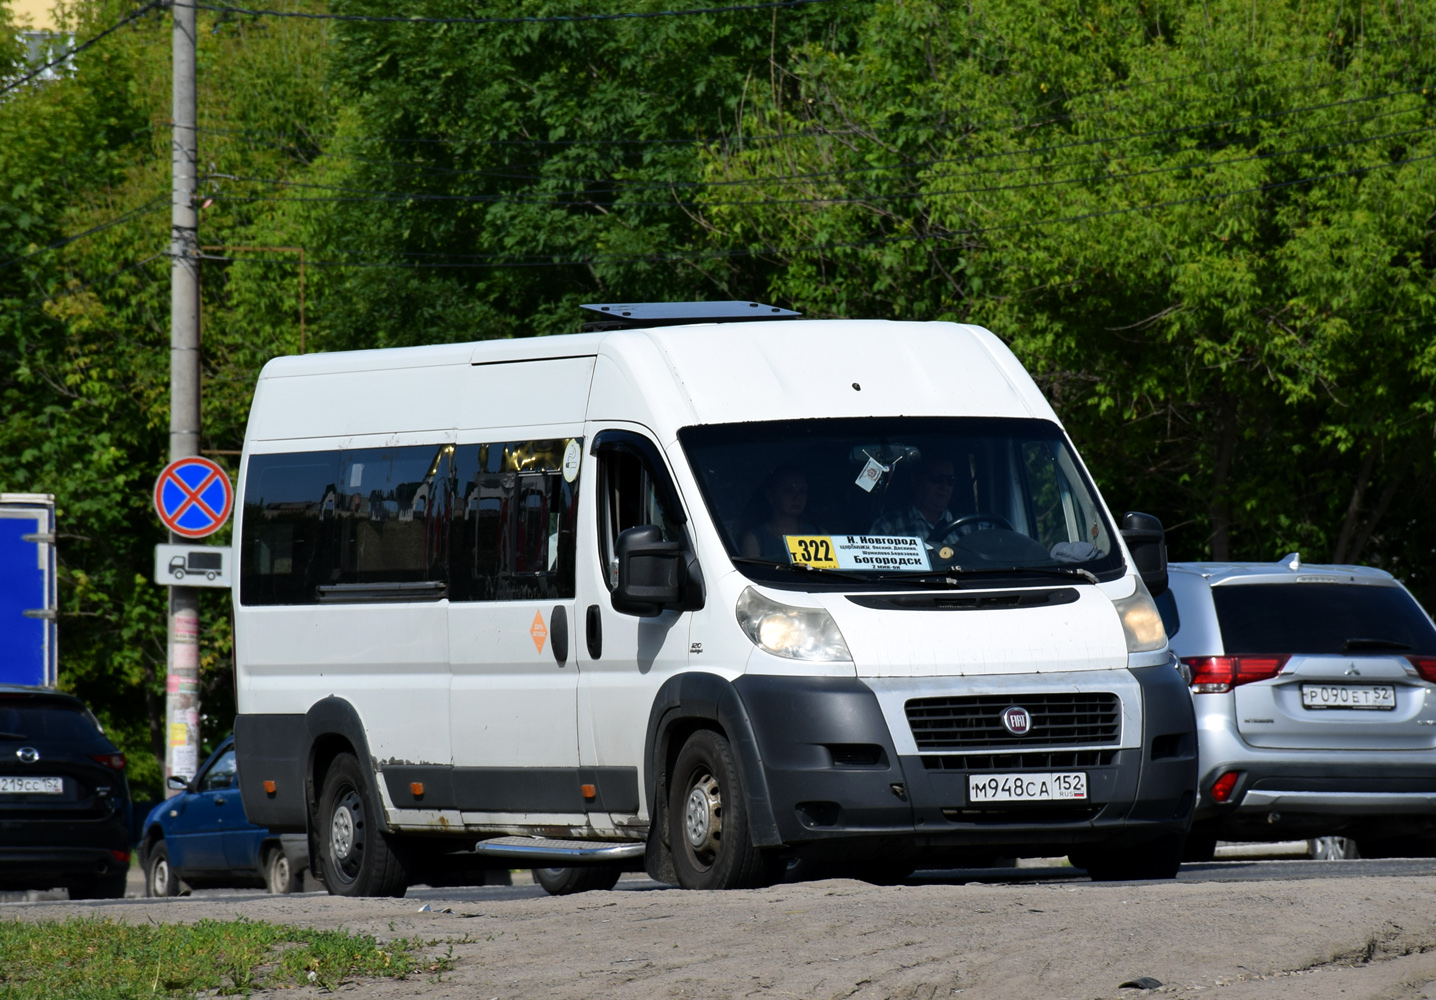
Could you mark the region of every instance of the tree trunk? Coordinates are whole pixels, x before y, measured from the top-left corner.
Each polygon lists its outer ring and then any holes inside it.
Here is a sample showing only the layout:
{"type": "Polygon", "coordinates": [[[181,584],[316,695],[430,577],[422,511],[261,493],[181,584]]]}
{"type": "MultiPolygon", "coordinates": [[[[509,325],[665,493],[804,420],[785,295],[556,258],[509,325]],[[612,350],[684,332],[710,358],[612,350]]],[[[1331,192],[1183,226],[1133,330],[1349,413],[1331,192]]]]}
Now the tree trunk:
{"type": "Polygon", "coordinates": [[[1374,441],[1368,448],[1362,460],[1351,495],[1336,545],[1331,556],[1331,562],[1339,564],[1348,562],[1351,544],[1359,520],[1361,507],[1365,492],[1370,480],[1378,448],[1374,441]]]}
{"type": "Polygon", "coordinates": [[[1227,561],[1231,559],[1231,503],[1228,491],[1233,454],[1236,442],[1236,403],[1230,395],[1224,395],[1219,403],[1216,451],[1213,472],[1212,500],[1209,507],[1212,526],[1211,543],[1213,561],[1227,561]]]}

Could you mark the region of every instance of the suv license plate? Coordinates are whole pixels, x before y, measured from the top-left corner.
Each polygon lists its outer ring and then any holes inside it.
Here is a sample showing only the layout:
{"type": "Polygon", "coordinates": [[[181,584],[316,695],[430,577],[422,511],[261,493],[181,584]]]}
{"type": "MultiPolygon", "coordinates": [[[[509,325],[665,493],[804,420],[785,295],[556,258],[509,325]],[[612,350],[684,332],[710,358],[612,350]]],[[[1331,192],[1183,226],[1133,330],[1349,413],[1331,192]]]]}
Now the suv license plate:
{"type": "Polygon", "coordinates": [[[35,794],[58,795],[63,793],[63,779],[56,777],[0,777],[0,794],[35,794]]]}
{"type": "Polygon", "coordinates": [[[1325,709],[1393,710],[1396,706],[1394,686],[1385,685],[1302,684],[1300,688],[1303,708],[1320,710],[1325,709]]]}
{"type": "Polygon", "coordinates": [[[998,802],[1087,800],[1087,775],[1083,772],[1028,772],[969,775],[969,803],[998,802]]]}

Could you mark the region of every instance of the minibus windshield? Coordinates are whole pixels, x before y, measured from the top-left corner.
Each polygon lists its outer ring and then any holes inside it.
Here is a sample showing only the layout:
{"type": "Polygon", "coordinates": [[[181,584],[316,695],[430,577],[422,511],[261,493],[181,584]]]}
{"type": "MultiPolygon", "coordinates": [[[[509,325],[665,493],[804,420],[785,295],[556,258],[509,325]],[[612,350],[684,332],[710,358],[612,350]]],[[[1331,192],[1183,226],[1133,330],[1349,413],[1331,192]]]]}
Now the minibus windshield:
{"type": "Polygon", "coordinates": [[[1105,573],[1123,566],[1110,524],[1059,427],[1049,421],[1021,419],[874,417],[690,426],[678,435],[713,520],[738,568],[754,578],[775,579],[799,570],[810,581],[824,570],[841,579],[914,581],[931,576],[1083,570],[1073,576],[1105,573]]]}

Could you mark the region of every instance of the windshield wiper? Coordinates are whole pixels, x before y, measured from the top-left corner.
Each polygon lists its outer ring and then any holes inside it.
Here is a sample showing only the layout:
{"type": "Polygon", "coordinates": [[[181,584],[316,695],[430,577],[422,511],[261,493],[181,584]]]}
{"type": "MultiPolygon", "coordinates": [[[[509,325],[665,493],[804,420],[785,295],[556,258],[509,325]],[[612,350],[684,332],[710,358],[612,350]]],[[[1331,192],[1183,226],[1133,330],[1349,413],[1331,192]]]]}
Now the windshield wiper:
{"type": "Polygon", "coordinates": [[[0,740],[23,740],[28,739],[27,735],[22,733],[6,732],[0,732],[0,740]]]}
{"type": "Polygon", "coordinates": [[[1365,650],[1390,650],[1394,651],[1409,650],[1413,648],[1410,644],[1396,640],[1368,638],[1349,638],[1343,642],[1342,653],[1365,650]]]}
{"type": "Polygon", "coordinates": [[[1026,573],[1044,575],[1054,575],[1069,579],[1078,579],[1095,584],[1099,582],[1098,578],[1088,570],[1072,567],[1027,567],[975,568],[969,569],[955,566],[946,570],[917,573],[894,572],[884,574],[874,578],[885,580],[946,581],[955,586],[959,581],[955,578],[962,577],[1001,574],[1019,574],[1026,573]]]}
{"type": "Polygon", "coordinates": [[[731,559],[732,563],[754,565],[793,572],[806,573],[814,573],[833,578],[860,581],[867,581],[868,577],[844,571],[815,567],[801,563],[784,563],[772,560],[755,557],[738,556],[731,559]]]}

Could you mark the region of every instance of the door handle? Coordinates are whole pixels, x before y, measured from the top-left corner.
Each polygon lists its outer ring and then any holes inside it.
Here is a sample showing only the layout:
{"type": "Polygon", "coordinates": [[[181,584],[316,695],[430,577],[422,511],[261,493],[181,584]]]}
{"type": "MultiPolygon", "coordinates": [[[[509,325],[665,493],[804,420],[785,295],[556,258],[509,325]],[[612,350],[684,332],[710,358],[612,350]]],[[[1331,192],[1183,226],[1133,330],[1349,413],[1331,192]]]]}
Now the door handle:
{"type": "Polygon", "coordinates": [[[559,667],[565,666],[568,655],[569,634],[566,609],[562,604],[553,608],[549,624],[551,649],[559,667]]]}
{"type": "Polygon", "coordinates": [[[602,635],[601,612],[600,608],[597,604],[588,606],[586,614],[586,637],[587,647],[590,659],[597,660],[601,658],[602,652],[602,635]]]}
{"type": "Polygon", "coordinates": [[[215,796],[214,803],[218,806],[222,806],[226,804],[227,800],[222,796],[215,796]]]}

